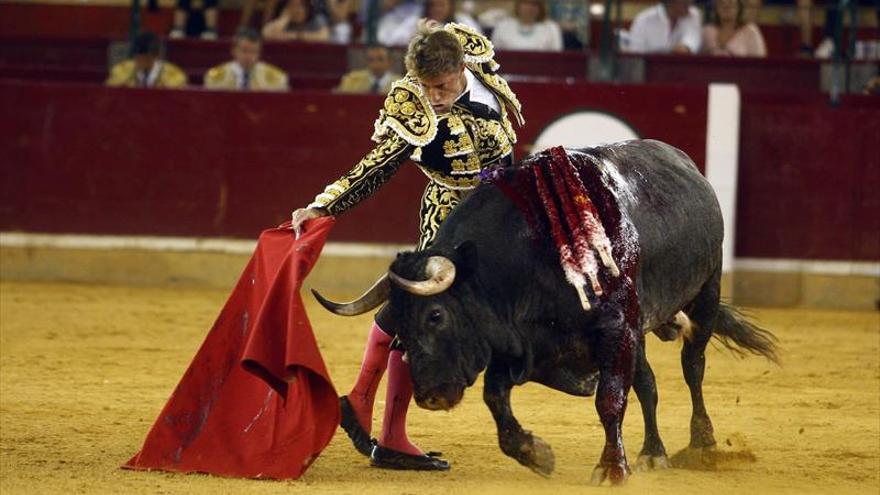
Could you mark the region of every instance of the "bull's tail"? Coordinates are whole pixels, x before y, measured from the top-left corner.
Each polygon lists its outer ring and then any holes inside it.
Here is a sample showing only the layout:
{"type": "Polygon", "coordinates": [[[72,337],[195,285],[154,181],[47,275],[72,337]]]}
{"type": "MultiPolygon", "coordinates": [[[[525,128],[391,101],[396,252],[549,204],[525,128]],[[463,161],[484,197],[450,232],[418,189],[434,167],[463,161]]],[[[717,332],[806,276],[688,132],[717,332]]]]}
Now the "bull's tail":
{"type": "Polygon", "coordinates": [[[760,327],[748,320],[744,314],[734,307],[721,303],[715,322],[713,335],[727,348],[736,355],[743,357],[748,353],[763,356],[775,363],[780,364],[776,349],[777,338],[767,330],[760,327]]]}

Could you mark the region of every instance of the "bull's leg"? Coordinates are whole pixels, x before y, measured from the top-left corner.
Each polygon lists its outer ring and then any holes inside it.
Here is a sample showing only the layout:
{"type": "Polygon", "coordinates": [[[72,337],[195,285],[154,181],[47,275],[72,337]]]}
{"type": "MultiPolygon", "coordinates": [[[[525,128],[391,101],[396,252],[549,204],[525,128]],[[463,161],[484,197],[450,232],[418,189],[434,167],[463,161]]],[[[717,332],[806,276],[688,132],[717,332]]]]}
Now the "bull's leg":
{"type": "Polygon", "coordinates": [[[685,380],[690,390],[693,409],[691,421],[691,437],[689,447],[693,449],[701,449],[714,446],[716,442],[714,437],[712,424],[705,407],[702,390],[702,385],[705,368],[705,349],[712,335],[715,320],[718,312],[720,297],[720,271],[704,285],[694,301],[688,313],[693,323],[693,333],[690,339],[686,339],[681,353],[681,361],[685,380]]]}
{"type": "Polygon", "coordinates": [[[504,365],[492,363],[484,375],[484,400],[491,412],[496,423],[500,448],[508,456],[542,476],[548,476],[553,472],[555,465],[555,458],[550,446],[541,439],[524,430],[513,415],[510,403],[510,394],[513,384],[508,368],[504,365]]]}
{"type": "Polygon", "coordinates": [[[633,385],[641,406],[644,420],[645,431],[644,442],[636,464],[636,470],[664,469],[669,468],[670,464],[662,441],[659,434],[656,417],[656,407],[658,398],[654,374],[647,360],[644,335],[641,335],[637,352],[637,361],[633,385]]]}
{"type": "Polygon", "coordinates": [[[590,484],[599,485],[606,479],[610,479],[612,484],[623,484],[630,472],[626,459],[622,437],[622,425],[627,403],[627,396],[632,385],[639,342],[636,336],[636,331],[628,326],[621,314],[617,326],[609,326],[599,329],[598,346],[596,352],[596,360],[599,366],[600,376],[595,405],[605,431],[606,443],[599,463],[593,471],[590,484]]]}

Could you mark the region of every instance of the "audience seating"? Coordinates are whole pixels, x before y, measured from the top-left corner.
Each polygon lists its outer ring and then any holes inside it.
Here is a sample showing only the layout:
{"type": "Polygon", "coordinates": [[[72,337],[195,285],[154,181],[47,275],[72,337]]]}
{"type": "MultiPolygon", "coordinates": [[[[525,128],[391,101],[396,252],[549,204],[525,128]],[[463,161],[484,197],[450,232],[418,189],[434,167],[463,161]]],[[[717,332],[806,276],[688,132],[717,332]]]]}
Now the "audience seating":
{"type": "MultiPolygon", "coordinates": [[[[820,91],[822,65],[829,62],[791,57],[772,57],[765,59],[722,58],[701,56],[639,55],[624,54],[620,58],[626,81],[667,84],[691,84],[704,85],[711,82],[732,82],[747,91],[820,91]]],[[[106,77],[110,39],[95,39],[0,36],[0,78],[100,83],[106,77]]],[[[296,83],[292,88],[315,89],[331,89],[348,69],[348,47],[333,44],[285,43],[265,43],[264,59],[284,69],[296,83]]],[[[515,80],[583,80],[587,78],[590,57],[598,58],[598,52],[499,52],[497,58],[503,73],[515,80]]],[[[180,40],[167,40],[167,58],[187,71],[192,85],[200,85],[203,75],[211,67],[230,59],[228,41],[180,40]]],[[[877,62],[858,62],[858,65],[871,65],[877,62]]]]}

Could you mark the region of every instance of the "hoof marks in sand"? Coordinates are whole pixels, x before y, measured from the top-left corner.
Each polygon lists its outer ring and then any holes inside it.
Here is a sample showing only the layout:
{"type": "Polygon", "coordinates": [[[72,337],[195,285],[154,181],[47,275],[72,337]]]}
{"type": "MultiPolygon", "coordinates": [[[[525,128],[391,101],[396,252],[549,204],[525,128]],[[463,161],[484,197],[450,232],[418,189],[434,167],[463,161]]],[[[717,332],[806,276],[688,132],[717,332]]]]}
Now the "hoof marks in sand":
{"type": "Polygon", "coordinates": [[[676,468],[695,470],[711,471],[723,469],[741,464],[755,462],[756,458],[752,451],[746,447],[742,438],[738,436],[733,436],[725,442],[731,449],[726,448],[722,450],[714,446],[699,448],[689,447],[678,452],[672,456],[671,461],[676,468]]]}

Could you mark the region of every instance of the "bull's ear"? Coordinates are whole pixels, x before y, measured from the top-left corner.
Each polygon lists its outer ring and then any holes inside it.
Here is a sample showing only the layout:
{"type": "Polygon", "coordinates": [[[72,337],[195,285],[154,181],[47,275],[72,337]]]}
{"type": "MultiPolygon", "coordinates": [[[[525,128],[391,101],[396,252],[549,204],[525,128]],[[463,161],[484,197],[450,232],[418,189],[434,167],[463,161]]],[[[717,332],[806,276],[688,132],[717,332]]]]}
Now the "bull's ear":
{"type": "Polygon", "coordinates": [[[457,276],[469,276],[476,271],[478,262],[478,256],[477,247],[473,241],[464,241],[455,248],[455,257],[454,261],[456,266],[456,270],[457,276]]]}

